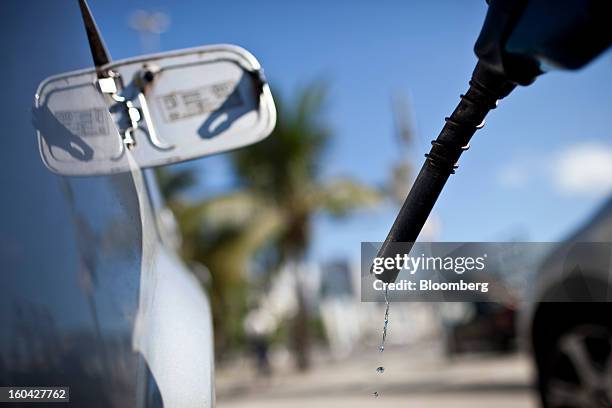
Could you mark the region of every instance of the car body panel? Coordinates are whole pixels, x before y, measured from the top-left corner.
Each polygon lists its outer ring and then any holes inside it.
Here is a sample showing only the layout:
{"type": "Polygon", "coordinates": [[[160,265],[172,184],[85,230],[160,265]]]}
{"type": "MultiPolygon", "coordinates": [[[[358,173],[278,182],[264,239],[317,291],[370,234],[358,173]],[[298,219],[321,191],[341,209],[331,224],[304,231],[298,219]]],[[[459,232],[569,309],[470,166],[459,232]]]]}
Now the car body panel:
{"type": "Polygon", "coordinates": [[[0,384],[16,386],[69,386],[71,403],[78,406],[99,407],[126,406],[211,406],[213,402],[211,321],[207,298],[196,280],[178,259],[173,250],[165,246],[156,225],[155,209],[151,207],[143,172],[135,166],[127,173],[101,177],[60,177],[48,171],[40,160],[31,109],[33,96],[39,83],[50,75],[91,66],[91,56],[77,3],[39,2],[27,9],[20,1],[3,2],[2,24],[0,28],[1,47],[5,59],[0,66],[4,97],[0,101],[3,134],[0,167],[2,194],[0,217],[0,260],[4,277],[0,289],[0,384]]]}

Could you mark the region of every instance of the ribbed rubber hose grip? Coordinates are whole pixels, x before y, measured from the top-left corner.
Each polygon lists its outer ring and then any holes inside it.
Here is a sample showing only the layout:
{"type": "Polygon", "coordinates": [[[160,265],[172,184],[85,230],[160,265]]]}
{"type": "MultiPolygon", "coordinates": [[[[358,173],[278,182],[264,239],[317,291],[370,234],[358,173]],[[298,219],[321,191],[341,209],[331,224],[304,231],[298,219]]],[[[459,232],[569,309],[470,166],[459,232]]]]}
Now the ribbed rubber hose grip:
{"type": "MultiPolygon", "coordinates": [[[[405,243],[410,245],[415,242],[443,188],[450,175],[454,173],[461,154],[468,149],[470,140],[476,131],[483,126],[486,114],[497,106],[497,101],[505,97],[514,89],[515,85],[479,63],[473,72],[468,91],[461,98],[460,102],[446,122],[438,137],[432,143],[432,147],[429,153],[425,155],[426,159],[390,231],[379,252],[377,257],[395,257],[398,253],[393,243],[405,243]]],[[[385,282],[393,282],[397,277],[399,270],[386,270],[376,277],[385,282]]],[[[402,244],[402,253],[411,247],[402,244]]]]}

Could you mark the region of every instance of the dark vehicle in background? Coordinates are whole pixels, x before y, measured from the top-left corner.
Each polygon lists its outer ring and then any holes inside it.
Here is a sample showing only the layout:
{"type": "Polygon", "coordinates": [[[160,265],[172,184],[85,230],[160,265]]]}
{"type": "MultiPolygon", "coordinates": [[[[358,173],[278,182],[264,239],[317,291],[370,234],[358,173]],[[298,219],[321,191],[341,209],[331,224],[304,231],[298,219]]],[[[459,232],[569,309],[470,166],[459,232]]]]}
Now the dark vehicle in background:
{"type": "Polygon", "coordinates": [[[537,369],[539,389],[544,407],[612,407],[612,311],[610,278],[612,274],[612,197],[587,223],[549,255],[540,268],[529,323],[531,346],[537,369]]]}
{"type": "Polygon", "coordinates": [[[498,271],[496,277],[492,274],[480,274],[473,272],[470,276],[460,275],[450,276],[453,281],[463,280],[469,282],[486,282],[491,289],[485,293],[474,294],[470,302],[445,302],[440,305],[440,314],[444,331],[444,345],[445,355],[450,356],[472,352],[505,353],[516,350],[517,342],[517,313],[519,304],[517,296],[502,279],[503,271],[498,271]]]}
{"type": "MultiPolygon", "coordinates": [[[[146,90],[137,90],[126,75],[121,89],[112,89],[117,83],[94,81],[118,77],[103,67],[105,55],[96,44],[98,34],[83,2],[38,2],[27,5],[17,1],[3,2],[0,35],[3,59],[0,69],[4,84],[0,110],[3,133],[0,166],[1,203],[0,218],[0,261],[3,269],[0,290],[0,386],[70,386],[70,405],[86,407],[154,407],[209,407],[214,405],[212,324],[208,300],[199,282],[178,258],[172,226],[163,221],[164,206],[151,170],[139,167],[149,159],[142,149],[155,139],[144,101],[156,89],[149,83],[146,90]],[[132,126],[143,116],[149,134],[136,133],[136,147],[128,146],[124,118],[113,124],[108,111],[123,115],[112,99],[126,104],[132,126]],[[80,87],[111,106],[87,110],[91,101],[87,97],[71,94],[70,79],[94,78],[80,87]],[[50,77],[56,87],[45,95],[58,106],[67,100],[75,106],[72,111],[41,105],[40,84],[50,77]],[[105,143],[119,148],[127,169],[112,168],[103,148],[105,143]],[[76,69],[92,67],[92,54],[95,67],[54,79],[76,69]],[[76,174],[92,173],[87,177],[65,176],[74,168],[76,174]],[[57,92],[66,92],[66,97],[57,97],[57,92]],[[132,94],[119,92],[130,89],[132,94]]],[[[240,84],[217,91],[232,100],[231,106],[222,102],[212,113],[203,109],[194,113],[210,117],[226,108],[236,122],[250,114],[244,108],[252,95],[239,94],[252,76],[243,74],[240,84]]],[[[222,131],[231,131],[233,122],[228,122],[207,138],[194,135],[194,142],[218,152],[224,150],[222,131]]],[[[255,74],[252,79],[262,91],[262,97],[252,94],[258,104],[273,112],[268,88],[255,74]]],[[[239,57],[256,69],[256,61],[245,51],[225,46],[221,51],[239,57]]],[[[121,62],[116,69],[126,72],[146,60],[121,62]]],[[[274,125],[273,114],[263,131],[259,128],[257,137],[265,137],[274,125]]],[[[234,134],[234,143],[247,144],[256,141],[251,133],[247,141],[234,134]]],[[[171,58],[190,58],[194,53],[174,53],[171,58]]],[[[176,143],[176,134],[156,135],[176,143]]],[[[164,54],[151,58],[163,68],[164,54]]],[[[161,157],[167,163],[186,158],[161,157]]],[[[205,55],[208,49],[199,51],[198,56],[205,55]]]]}
{"type": "Polygon", "coordinates": [[[448,356],[469,352],[510,352],[516,349],[516,309],[515,305],[489,301],[462,303],[444,305],[442,309],[444,311],[445,307],[459,308],[464,309],[460,317],[453,319],[443,319],[445,323],[445,351],[448,356]]]}

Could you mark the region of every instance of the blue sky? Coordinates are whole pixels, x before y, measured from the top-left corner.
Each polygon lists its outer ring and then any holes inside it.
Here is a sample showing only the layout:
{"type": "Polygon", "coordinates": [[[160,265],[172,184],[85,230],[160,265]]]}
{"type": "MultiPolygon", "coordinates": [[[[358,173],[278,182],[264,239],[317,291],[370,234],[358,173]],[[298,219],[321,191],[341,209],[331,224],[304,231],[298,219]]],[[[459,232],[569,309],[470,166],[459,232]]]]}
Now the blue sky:
{"type": "MultiPolygon", "coordinates": [[[[327,176],[349,176],[377,186],[388,180],[391,164],[400,158],[394,133],[391,99],[395,93],[409,96],[417,135],[412,157],[419,168],[424,154],[466,87],[476,60],[472,49],[486,12],[485,1],[390,2],[330,1],[205,2],[201,1],[89,1],[113,58],[119,59],[142,54],[142,44],[128,23],[130,14],[137,9],[166,12],[171,18],[170,29],[160,37],[161,51],[217,43],[233,43],[248,49],[259,59],[273,88],[289,99],[292,92],[320,78],[331,84],[327,120],[336,135],[323,166],[327,176]]],[[[518,89],[487,117],[487,126],[474,137],[471,150],[462,157],[458,173],[452,177],[434,210],[436,228],[432,238],[449,241],[523,240],[557,241],[587,218],[612,191],[612,130],[607,122],[612,116],[612,58],[609,52],[580,72],[551,72],[538,79],[533,86],[518,89]]],[[[362,211],[341,222],[322,215],[317,217],[314,230],[315,238],[311,254],[316,259],[358,254],[360,241],[383,241],[398,209],[393,204],[386,204],[375,210],[362,211]]],[[[202,191],[215,193],[231,185],[231,176],[225,159],[221,155],[193,163],[201,170],[202,191]]]]}

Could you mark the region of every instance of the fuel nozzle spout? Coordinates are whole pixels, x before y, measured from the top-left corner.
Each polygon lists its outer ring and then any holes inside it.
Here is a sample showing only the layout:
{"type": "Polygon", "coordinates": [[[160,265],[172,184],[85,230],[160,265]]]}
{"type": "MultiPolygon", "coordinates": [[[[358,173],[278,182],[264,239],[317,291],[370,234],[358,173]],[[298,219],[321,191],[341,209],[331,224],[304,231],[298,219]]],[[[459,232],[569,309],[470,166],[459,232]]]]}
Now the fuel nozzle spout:
{"type": "MultiPolygon", "coordinates": [[[[530,84],[549,67],[568,69],[579,69],[612,45],[612,26],[609,22],[612,15],[612,3],[608,0],[575,0],[563,2],[563,7],[559,7],[559,2],[552,0],[487,0],[489,7],[484,23],[474,49],[479,61],[472,75],[469,88],[450,117],[446,118],[446,123],[436,140],[432,141],[432,147],[389,233],[378,254],[379,257],[393,257],[404,254],[408,245],[416,240],[449,176],[454,173],[459,157],[468,148],[471,137],[481,127],[488,112],[495,107],[498,100],[507,96],[517,84],[526,86],[530,84]],[[402,243],[402,251],[396,251],[398,241],[402,243]]],[[[376,277],[385,282],[394,282],[399,271],[387,270],[376,277]]]]}
{"type": "MultiPolygon", "coordinates": [[[[516,85],[483,63],[479,62],[473,72],[468,89],[451,115],[445,119],[445,124],[437,138],[433,140],[430,152],[425,155],[426,159],[387,237],[378,253],[377,257],[394,257],[399,254],[396,243],[403,243],[401,254],[405,253],[407,245],[415,242],[444,186],[449,177],[458,167],[458,161],[462,153],[469,148],[471,139],[475,132],[483,126],[487,113],[496,107],[499,100],[507,96],[516,85]]],[[[391,269],[377,275],[378,279],[389,283],[395,281],[399,271],[391,269]]]]}

